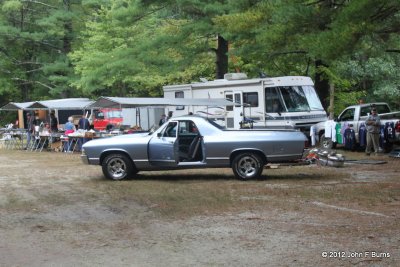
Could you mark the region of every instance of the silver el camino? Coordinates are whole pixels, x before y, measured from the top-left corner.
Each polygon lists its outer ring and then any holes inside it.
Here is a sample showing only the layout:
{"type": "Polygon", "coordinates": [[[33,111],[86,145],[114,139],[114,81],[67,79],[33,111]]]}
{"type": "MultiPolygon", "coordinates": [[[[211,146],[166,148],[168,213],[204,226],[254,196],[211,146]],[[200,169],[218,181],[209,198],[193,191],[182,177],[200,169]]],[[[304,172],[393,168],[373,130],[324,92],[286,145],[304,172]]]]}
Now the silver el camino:
{"type": "Polygon", "coordinates": [[[303,133],[295,130],[223,130],[216,124],[198,116],[184,116],[171,119],[154,132],[143,134],[130,134],[90,141],[83,145],[81,159],[85,164],[101,165],[105,177],[114,180],[120,180],[131,177],[140,171],[198,168],[220,168],[231,167],[237,179],[246,180],[259,177],[265,164],[293,161],[301,159],[307,139],[303,133]]]}

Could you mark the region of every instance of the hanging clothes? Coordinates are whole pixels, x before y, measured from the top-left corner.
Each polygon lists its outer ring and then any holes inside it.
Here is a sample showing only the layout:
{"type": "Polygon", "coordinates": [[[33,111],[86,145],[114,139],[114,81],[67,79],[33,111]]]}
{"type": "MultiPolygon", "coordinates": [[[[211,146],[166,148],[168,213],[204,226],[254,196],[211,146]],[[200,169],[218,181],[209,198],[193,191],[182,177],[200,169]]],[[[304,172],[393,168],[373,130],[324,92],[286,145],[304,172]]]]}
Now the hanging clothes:
{"type": "Polygon", "coordinates": [[[355,148],[356,141],[355,136],[355,131],[351,127],[347,127],[347,128],[344,132],[344,137],[345,149],[352,150],[356,149],[355,148]]]}
{"type": "Polygon", "coordinates": [[[338,144],[343,144],[343,137],[341,131],[341,125],[340,123],[336,123],[335,130],[336,128],[336,139],[338,144]]]}
{"type": "Polygon", "coordinates": [[[331,127],[330,120],[329,120],[325,122],[325,137],[327,138],[331,138],[331,134],[332,132],[331,127]]]}
{"type": "Polygon", "coordinates": [[[381,149],[385,147],[386,143],[385,134],[385,125],[380,124],[382,125],[380,125],[379,140],[379,145],[381,149]]]}
{"type": "Polygon", "coordinates": [[[366,145],[366,136],[367,134],[366,127],[365,123],[361,123],[359,129],[359,143],[360,147],[365,147],[366,145]]]}
{"type": "Polygon", "coordinates": [[[314,125],[313,124],[310,128],[310,132],[311,144],[313,146],[315,146],[316,142],[316,129],[314,125]]]}
{"type": "Polygon", "coordinates": [[[387,122],[385,123],[384,136],[386,141],[389,142],[389,140],[394,139],[395,139],[395,133],[394,122],[387,122]]]}
{"type": "Polygon", "coordinates": [[[332,120],[329,120],[325,122],[325,138],[331,138],[333,142],[336,142],[336,122],[332,120]]]}

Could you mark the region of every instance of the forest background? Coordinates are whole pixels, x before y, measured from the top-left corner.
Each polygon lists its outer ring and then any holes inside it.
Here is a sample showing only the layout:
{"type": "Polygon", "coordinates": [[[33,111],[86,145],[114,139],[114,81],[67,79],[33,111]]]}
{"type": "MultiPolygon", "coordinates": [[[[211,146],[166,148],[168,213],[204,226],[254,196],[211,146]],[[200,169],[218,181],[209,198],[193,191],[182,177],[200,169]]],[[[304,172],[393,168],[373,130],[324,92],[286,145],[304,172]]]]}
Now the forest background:
{"type": "Polygon", "coordinates": [[[303,75],[312,77],[325,108],[329,111],[329,105],[333,106],[336,114],[347,105],[356,104],[361,98],[364,102],[386,101],[395,109],[400,108],[400,37],[400,1],[394,0],[170,0],[0,0],[0,104],[72,97],[88,97],[94,99],[100,96],[162,97],[162,85],[196,82],[201,77],[211,80],[222,77],[226,72],[244,72],[250,77],[257,77],[261,74],[269,76],[303,75]]]}

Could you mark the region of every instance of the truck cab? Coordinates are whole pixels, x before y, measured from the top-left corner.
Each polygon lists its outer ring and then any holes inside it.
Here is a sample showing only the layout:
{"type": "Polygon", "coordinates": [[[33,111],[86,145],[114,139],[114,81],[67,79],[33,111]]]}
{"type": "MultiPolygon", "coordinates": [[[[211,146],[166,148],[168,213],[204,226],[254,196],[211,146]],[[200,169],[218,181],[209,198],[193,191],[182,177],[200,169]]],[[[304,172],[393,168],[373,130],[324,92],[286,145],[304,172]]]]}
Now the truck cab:
{"type": "Polygon", "coordinates": [[[103,109],[95,110],[93,115],[95,116],[92,119],[94,127],[97,130],[105,130],[108,128],[112,128],[119,127],[122,123],[123,119],[122,114],[122,109],[108,108],[110,109],[103,109]]]}

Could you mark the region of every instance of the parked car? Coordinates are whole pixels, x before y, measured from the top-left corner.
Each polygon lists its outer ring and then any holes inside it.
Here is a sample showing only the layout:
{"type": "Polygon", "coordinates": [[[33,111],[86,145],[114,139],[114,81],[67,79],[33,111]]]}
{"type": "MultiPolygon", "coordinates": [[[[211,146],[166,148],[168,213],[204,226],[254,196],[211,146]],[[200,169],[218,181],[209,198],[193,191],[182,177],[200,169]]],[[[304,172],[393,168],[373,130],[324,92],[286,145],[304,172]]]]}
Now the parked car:
{"type": "MultiPolygon", "coordinates": [[[[353,125],[351,126],[355,133],[356,145],[360,144],[359,132],[361,125],[363,125],[370,112],[372,107],[376,108],[380,117],[382,127],[390,126],[391,128],[391,134],[387,134],[383,133],[382,137],[385,138],[384,147],[381,148],[389,152],[393,144],[400,143],[400,111],[392,111],[387,103],[380,102],[378,103],[370,103],[350,106],[344,109],[337,118],[336,122],[340,124],[342,129],[347,125],[353,125]]],[[[325,138],[325,122],[322,122],[315,125],[316,137],[319,142],[321,147],[326,148],[331,148],[336,146],[336,143],[332,142],[331,138],[325,138]]]]}
{"type": "Polygon", "coordinates": [[[114,180],[119,180],[134,176],[138,171],[177,169],[231,167],[236,177],[242,180],[246,180],[259,177],[265,164],[270,163],[294,161],[301,159],[307,140],[306,136],[298,130],[222,130],[219,125],[199,116],[184,116],[170,119],[154,132],[124,135],[89,141],[83,147],[81,158],[85,164],[101,165],[105,177],[114,180]]]}

